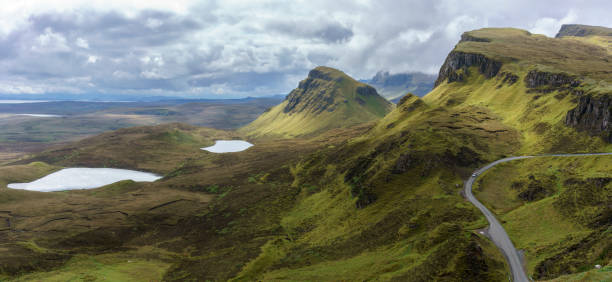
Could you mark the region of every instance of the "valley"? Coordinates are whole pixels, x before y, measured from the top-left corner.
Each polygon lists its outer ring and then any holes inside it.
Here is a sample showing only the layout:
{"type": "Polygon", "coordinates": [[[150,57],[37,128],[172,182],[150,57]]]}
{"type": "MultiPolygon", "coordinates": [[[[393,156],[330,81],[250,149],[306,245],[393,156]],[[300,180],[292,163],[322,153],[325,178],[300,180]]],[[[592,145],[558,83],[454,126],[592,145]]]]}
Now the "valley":
{"type": "Polygon", "coordinates": [[[611,274],[612,167],[611,86],[612,52],[608,43],[612,39],[598,28],[579,26],[552,38],[517,29],[489,28],[466,32],[444,61],[432,91],[422,97],[407,93],[394,105],[381,96],[375,89],[334,68],[320,66],[313,69],[284,100],[228,104],[184,104],[131,109],[123,107],[83,111],[81,106],[62,112],[50,110],[40,113],[66,116],[13,122],[0,133],[8,148],[28,148],[20,144],[46,144],[31,152],[5,155],[0,171],[0,280],[10,281],[92,279],[188,281],[360,281],[364,280],[405,281],[486,281],[569,280],[608,279],[611,274]],[[96,189],[41,192],[5,188],[8,184],[30,182],[67,167],[127,169],[153,173],[162,177],[152,182],[119,181],[96,189]],[[59,130],[74,122],[85,123],[89,114],[97,117],[92,121],[75,128],[74,132],[59,130]],[[30,126],[33,140],[22,140],[17,133],[30,126]],[[229,144],[241,147],[217,148],[229,144]]]}
{"type": "Polygon", "coordinates": [[[237,128],[251,121],[268,108],[278,103],[282,98],[271,98],[199,101],[195,100],[173,100],[134,102],[41,101],[28,101],[16,103],[0,103],[0,163],[75,141],[107,131],[136,126],[153,125],[180,121],[195,125],[226,129],[237,128]],[[27,116],[34,112],[36,116],[27,116]]]}

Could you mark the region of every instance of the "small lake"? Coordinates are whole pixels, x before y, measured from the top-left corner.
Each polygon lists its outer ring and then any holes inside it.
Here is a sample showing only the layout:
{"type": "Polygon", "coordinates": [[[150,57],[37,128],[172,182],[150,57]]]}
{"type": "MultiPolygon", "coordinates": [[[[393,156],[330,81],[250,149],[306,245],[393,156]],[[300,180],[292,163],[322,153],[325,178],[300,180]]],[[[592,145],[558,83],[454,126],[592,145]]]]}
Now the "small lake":
{"type": "Polygon", "coordinates": [[[151,182],[160,179],[160,176],[150,173],[123,169],[103,168],[66,168],[50,174],[44,177],[29,183],[12,183],[6,186],[12,189],[20,189],[34,191],[46,192],[83,189],[91,189],[100,187],[120,181],[125,180],[131,180],[139,182],[151,182]]]}
{"type": "Polygon", "coordinates": [[[200,149],[215,153],[221,153],[238,152],[243,151],[254,145],[248,142],[240,140],[217,140],[213,146],[202,148],[200,149]]]}

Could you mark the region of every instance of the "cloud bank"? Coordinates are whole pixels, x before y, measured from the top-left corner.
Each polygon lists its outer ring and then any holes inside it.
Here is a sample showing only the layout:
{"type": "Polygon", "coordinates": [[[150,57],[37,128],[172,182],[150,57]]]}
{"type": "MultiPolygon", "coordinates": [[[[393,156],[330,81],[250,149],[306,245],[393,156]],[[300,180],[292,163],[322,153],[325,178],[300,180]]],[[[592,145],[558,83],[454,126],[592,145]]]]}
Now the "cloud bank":
{"type": "Polygon", "coordinates": [[[310,69],[320,64],[338,68],[357,78],[368,78],[378,71],[387,70],[395,73],[413,71],[436,73],[443,60],[459,39],[462,32],[483,27],[516,27],[553,37],[563,23],[573,23],[612,26],[612,18],[607,14],[612,8],[610,1],[453,1],[449,0],[381,1],[276,1],[272,0],[252,1],[92,1],[60,1],[12,1],[0,8],[0,94],[61,93],[96,93],[154,95],[169,95],[204,98],[226,98],[283,94],[294,88],[310,69]]]}

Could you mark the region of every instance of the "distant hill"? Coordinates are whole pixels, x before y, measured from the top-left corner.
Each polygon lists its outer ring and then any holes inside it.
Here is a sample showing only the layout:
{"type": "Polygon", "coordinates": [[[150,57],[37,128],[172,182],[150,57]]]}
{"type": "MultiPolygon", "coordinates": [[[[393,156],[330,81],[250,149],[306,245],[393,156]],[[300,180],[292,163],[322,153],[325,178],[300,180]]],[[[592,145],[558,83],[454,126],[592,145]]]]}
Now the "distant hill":
{"type": "Polygon", "coordinates": [[[574,24],[567,24],[562,26],[560,30],[555,37],[559,38],[567,36],[572,36],[581,37],[597,35],[598,36],[612,36],[612,28],[603,27],[599,26],[593,26],[574,24]]]}
{"type": "Polygon", "coordinates": [[[364,80],[362,81],[376,88],[380,95],[395,102],[402,96],[409,92],[421,97],[423,96],[433,89],[434,83],[436,79],[436,75],[425,74],[420,72],[408,73],[401,73],[391,74],[387,71],[379,71],[375,76],[368,80],[364,80]]]}
{"type": "Polygon", "coordinates": [[[248,135],[256,137],[265,135],[270,136],[290,137],[318,133],[333,128],[339,128],[376,120],[382,117],[392,109],[393,105],[377,93],[376,89],[366,84],[359,82],[342,72],[332,68],[320,66],[310,71],[308,77],[300,82],[298,87],[291,92],[281,104],[271,108],[250,124],[240,130],[248,135]]]}

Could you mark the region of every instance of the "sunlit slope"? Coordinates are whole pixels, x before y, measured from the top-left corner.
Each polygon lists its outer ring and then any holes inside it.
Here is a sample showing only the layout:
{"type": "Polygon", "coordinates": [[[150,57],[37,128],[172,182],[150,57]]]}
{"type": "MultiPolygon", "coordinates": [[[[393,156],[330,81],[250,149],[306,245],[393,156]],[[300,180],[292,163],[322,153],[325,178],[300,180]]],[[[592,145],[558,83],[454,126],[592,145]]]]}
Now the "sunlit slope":
{"type": "Polygon", "coordinates": [[[382,117],[392,109],[392,104],[378,94],[374,88],[355,80],[339,70],[326,67],[317,67],[311,71],[306,79],[300,82],[299,86],[290,93],[285,101],[266,112],[250,124],[240,130],[252,137],[264,136],[283,137],[291,137],[307,135],[321,132],[333,128],[341,128],[351,126],[360,123],[374,121],[382,117]]]}
{"type": "Polygon", "coordinates": [[[475,107],[489,110],[493,114],[500,117],[505,123],[520,131],[522,135],[522,152],[568,152],[611,150],[612,128],[610,124],[612,93],[612,63],[611,46],[605,43],[612,38],[600,36],[550,38],[516,29],[496,29],[488,28],[465,33],[442,67],[434,90],[424,97],[424,101],[432,105],[452,108],[475,107]]]}
{"type": "MultiPolygon", "coordinates": [[[[612,158],[608,156],[593,156],[589,157],[539,158],[520,160],[498,165],[485,173],[477,182],[474,190],[478,198],[498,216],[517,248],[523,250],[528,274],[538,280],[550,279],[566,274],[583,272],[592,269],[598,264],[604,266],[612,264],[612,255],[609,251],[612,244],[612,235],[610,231],[610,222],[612,218],[612,208],[609,204],[612,191],[612,158]]],[[[606,281],[593,279],[599,275],[583,273],[575,278],[592,276],[593,280],[586,279],[582,281],[606,281]]],[[[606,270],[610,278],[610,266],[606,270]]]]}

